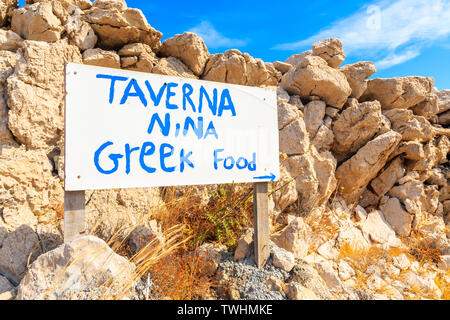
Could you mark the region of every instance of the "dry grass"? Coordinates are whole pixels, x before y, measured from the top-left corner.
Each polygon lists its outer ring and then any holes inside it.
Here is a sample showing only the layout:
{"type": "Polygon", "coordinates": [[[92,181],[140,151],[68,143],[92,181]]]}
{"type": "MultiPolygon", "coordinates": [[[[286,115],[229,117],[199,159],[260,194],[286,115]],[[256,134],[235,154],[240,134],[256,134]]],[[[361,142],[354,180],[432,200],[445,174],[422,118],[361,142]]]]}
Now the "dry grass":
{"type": "Polygon", "coordinates": [[[449,268],[445,274],[438,274],[435,279],[435,282],[439,289],[441,290],[442,294],[442,299],[445,300],[450,300],[450,270],[449,268]]]}

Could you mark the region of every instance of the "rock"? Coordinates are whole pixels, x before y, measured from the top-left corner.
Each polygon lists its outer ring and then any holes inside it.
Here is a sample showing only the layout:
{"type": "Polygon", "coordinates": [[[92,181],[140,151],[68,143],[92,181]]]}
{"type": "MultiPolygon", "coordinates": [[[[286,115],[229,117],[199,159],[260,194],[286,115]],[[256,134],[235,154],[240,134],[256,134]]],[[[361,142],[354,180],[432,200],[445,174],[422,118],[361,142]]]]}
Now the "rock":
{"type": "Polygon", "coordinates": [[[220,251],[226,251],[226,247],[222,247],[216,246],[210,243],[205,243],[196,249],[196,253],[200,259],[201,274],[208,276],[213,276],[216,272],[219,266],[220,261],[221,257],[220,251]]]}
{"type": "Polygon", "coordinates": [[[3,0],[0,4],[0,27],[3,27],[6,23],[8,21],[8,17],[13,10],[18,7],[18,1],[16,0],[3,0]]]}
{"type": "Polygon", "coordinates": [[[114,51],[108,51],[97,48],[95,49],[90,49],[86,50],[83,54],[83,63],[89,65],[112,68],[116,68],[120,69],[121,65],[120,62],[120,58],[118,54],[114,51]]]}
{"type": "Polygon", "coordinates": [[[407,109],[421,103],[430,94],[434,84],[433,78],[410,76],[411,77],[395,78],[391,78],[385,79],[381,78],[369,80],[367,89],[361,97],[361,101],[370,101],[377,100],[380,102],[383,109],[394,109],[396,108],[407,109]]]}
{"type": "Polygon", "coordinates": [[[342,281],[348,280],[356,274],[352,267],[346,262],[344,260],[340,260],[342,261],[339,261],[338,266],[339,276],[342,281]]]}
{"type": "Polygon", "coordinates": [[[295,264],[295,258],[293,253],[289,252],[286,250],[275,245],[271,245],[271,254],[273,262],[273,265],[287,272],[291,271],[295,264]]]}
{"type": "Polygon", "coordinates": [[[10,30],[8,30],[0,29],[0,50],[5,50],[14,51],[14,52],[19,48],[20,48],[23,42],[23,39],[16,33],[10,30]]]}
{"type": "Polygon", "coordinates": [[[351,96],[357,99],[361,97],[362,94],[366,91],[367,87],[367,83],[366,79],[373,75],[377,71],[373,63],[364,61],[365,62],[359,62],[341,67],[339,70],[345,75],[350,86],[352,90],[351,96]]]}
{"type": "Polygon", "coordinates": [[[339,277],[337,272],[334,267],[335,264],[327,260],[322,260],[324,261],[317,262],[315,266],[319,273],[327,285],[331,290],[340,290],[342,287],[342,283],[339,277]]]}
{"type": "Polygon", "coordinates": [[[195,34],[190,32],[186,32],[181,35],[179,34],[164,41],[160,49],[159,53],[166,57],[174,57],[179,59],[183,62],[198,76],[202,75],[207,61],[209,57],[209,53],[207,48],[202,39],[195,34]]]}
{"type": "Polygon", "coordinates": [[[178,59],[173,57],[163,58],[158,61],[154,66],[152,70],[153,73],[187,78],[192,78],[196,79],[197,78],[187,66],[182,62],[178,59]]]}
{"type": "Polygon", "coordinates": [[[286,161],[286,166],[289,173],[296,181],[297,190],[299,193],[299,208],[301,212],[309,213],[314,208],[327,202],[329,198],[336,188],[336,180],[334,174],[336,167],[336,161],[330,152],[318,152],[313,146],[308,153],[303,155],[289,157],[286,161]]]}
{"type": "Polygon", "coordinates": [[[402,141],[411,141],[416,140],[420,142],[426,142],[432,139],[435,135],[435,131],[430,123],[423,117],[419,116],[415,116],[411,110],[398,109],[394,109],[383,112],[383,113],[390,121],[392,125],[392,130],[396,131],[402,135],[402,141]]]}
{"type": "Polygon", "coordinates": [[[439,113],[439,107],[438,102],[439,102],[438,98],[436,94],[429,94],[424,100],[415,106],[414,105],[411,109],[415,115],[422,116],[426,119],[429,120],[439,113]]]}
{"type": "MultiPolygon", "coordinates": [[[[152,50],[150,46],[140,43],[132,43],[124,46],[118,53],[121,57],[121,67],[129,70],[145,72],[152,73],[154,66],[160,62],[160,66],[154,71],[164,71],[164,65],[170,65],[171,60],[162,62],[156,58],[155,54],[152,50]],[[128,65],[126,65],[126,61],[128,58],[128,65]]],[[[192,71],[188,70],[187,73],[192,75],[192,71]]],[[[172,58],[178,62],[179,60],[175,58],[172,58]]],[[[181,62],[179,64],[183,65],[183,67],[187,69],[181,62]]],[[[177,68],[172,67],[173,70],[177,68]]]]}
{"type": "Polygon", "coordinates": [[[423,184],[419,181],[415,180],[411,180],[411,181],[405,183],[401,185],[393,187],[388,193],[389,196],[397,198],[404,202],[408,199],[411,200],[419,200],[422,196],[424,193],[424,189],[423,184]]]}
{"type": "Polygon", "coordinates": [[[337,156],[338,160],[347,158],[356,152],[373,138],[380,128],[381,122],[381,107],[378,101],[362,103],[356,106],[349,107],[344,110],[333,124],[334,142],[333,147],[333,151],[337,156]]]}
{"type": "Polygon", "coordinates": [[[321,125],[318,130],[311,143],[319,152],[323,152],[330,151],[332,147],[334,138],[334,134],[333,132],[326,123],[325,124],[326,120],[325,118],[324,124],[321,125]]]}
{"type": "Polygon", "coordinates": [[[313,55],[312,50],[310,50],[297,54],[295,54],[291,56],[287,59],[286,58],[285,63],[292,65],[294,68],[300,64],[306,56],[310,56],[313,55]]]}
{"type": "Polygon", "coordinates": [[[136,267],[125,258],[118,255],[103,241],[93,236],[82,236],[40,256],[31,265],[18,289],[17,300],[31,300],[40,299],[59,300],[74,299],[78,300],[103,299],[122,299],[131,298],[133,294],[133,283],[137,280],[137,276],[134,272],[136,267]]]}
{"type": "MultiPolygon", "coordinates": [[[[339,233],[337,239],[338,246],[341,248],[344,245],[348,245],[354,250],[365,250],[369,249],[370,245],[370,239],[366,239],[363,235],[360,229],[353,226],[349,226],[351,227],[343,228],[339,233]]],[[[362,222],[363,225],[367,218],[362,222]]]]}
{"type": "Polygon", "coordinates": [[[277,70],[282,74],[284,74],[291,70],[293,66],[290,64],[278,61],[275,61],[273,64],[276,70],[277,70]]]}
{"type": "Polygon", "coordinates": [[[272,184],[272,195],[275,205],[275,209],[281,212],[290,205],[296,202],[298,198],[298,193],[296,187],[296,181],[290,174],[282,162],[280,165],[280,179],[272,184]]]}
{"type": "Polygon", "coordinates": [[[315,42],[312,46],[312,51],[313,55],[318,56],[325,60],[331,68],[337,69],[342,62],[343,62],[345,58],[344,51],[342,47],[342,42],[338,39],[334,38],[330,38],[315,42]]]}
{"type": "Polygon", "coordinates": [[[311,290],[304,287],[298,283],[296,282],[292,282],[287,285],[286,286],[285,292],[287,296],[290,300],[320,300],[315,293],[311,290]]]}
{"type": "Polygon", "coordinates": [[[400,254],[400,255],[393,257],[393,265],[398,268],[402,270],[407,270],[411,265],[410,261],[404,253],[400,254]]]}
{"type": "Polygon", "coordinates": [[[28,225],[22,225],[14,231],[8,234],[4,240],[0,249],[0,272],[8,278],[13,284],[18,285],[22,279],[26,271],[27,267],[29,261],[33,261],[40,254],[39,239],[36,233],[28,225]]]}
{"type": "Polygon", "coordinates": [[[450,110],[450,89],[446,89],[448,90],[442,90],[435,93],[437,95],[438,99],[439,114],[447,111],[450,110]]]}
{"type": "Polygon", "coordinates": [[[400,202],[397,198],[391,198],[387,197],[381,201],[380,208],[386,220],[399,236],[404,237],[410,236],[411,229],[411,225],[413,220],[413,216],[403,209],[400,202]]]}
{"type": "Polygon", "coordinates": [[[397,157],[380,173],[378,175],[370,184],[373,190],[379,196],[384,196],[400,179],[404,177],[405,173],[405,169],[403,165],[403,161],[401,157],[397,157]]]}
{"type": "Polygon", "coordinates": [[[8,279],[0,275],[0,300],[2,300],[1,295],[6,293],[7,292],[14,290],[14,286],[12,285],[8,279]]]}
{"type": "Polygon", "coordinates": [[[450,123],[450,111],[447,111],[440,114],[439,115],[438,119],[438,123],[444,126],[448,126],[450,123]]]}
{"type": "Polygon", "coordinates": [[[250,228],[243,231],[243,232],[239,238],[236,249],[234,255],[234,260],[237,261],[241,259],[243,259],[248,256],[250,248],[250,247],[253,243],[254,233],[254,229],[250,228]]]}
{"type": "Polygon", "coordinates": [[[153,50],[157,50],[160,46],[160,40],[163,34],[150,26],[141,10],[137,9],[127,8],[126,3],[120,0],[109,1],[107,0],[96,0],[91,8],[85,11],[86,20],[94,30],[98,38],[98,46],[103,49],[119,49],[125,45],[131,43],[143,43],[150,46],[153,50]]]}
{"type": "Polygon", "coordinates": [[[337,260],[339,256],[339,253],[334,246],[335,242],[334,240],[330,240],[326,242],[318,248],[317,253],[321,255],[323,257],[328,260],[337,260]]]}
{"type": "Polygon", "coordinates": [[[340,189],[338,190],[341,197],[349,203],[351,203],[359,199],[368,183],[377,175],[380,170],[386,163],[390,154],[394,151],[401,138],[401,135],[393,131],[387,133],[380,136],[369,142],[363,147],[351,158],[338,167],[336,171],[336,177],[340,189]]]}
{"type": "Polygon", "coordinates": [[[322,125],[325,114],[326,105],[325,102],[318,100],[314,101],[310,101],[305,107],[304,112],[304,119],[307,131],[311,140],[314,138],[320,126],[322,125]]]}
{"type": "Polygon", "coordinates": [[[307,152],[309,148],[310,143],[305,123],[303,118],[298,118],[283,128],[279,133],[279,151],[290,155],[301,155],[307,152]]]}
{"type": "Polygon", "coordinates": [[[85,193],[86,211],[90,213],[86,217],[86,228],[88,233],[93,234],[107,241],[113,238],[125,239],[136,226],[148,220],[148,213],[159,209],[161,204],[160,188],[138,188],[136,189],[104,190],[89,191],[85,193]]]}
{"type": "Polygon", "coordinates": [[[270,276],[265,282],[267,286],[270,291],[282,292],[283,290],[284,285],[282,280],[276,277],[272,276],[270,276]]]}
{"type": "Polygon", "coordinates": [[[291,104],[287,102],[280,102],[279,101],[277,111],[278,109],[278,129],[281,130],[291,123],[295,120],[301,117],[302,114],[297,107],[297,106],[291,104]]]}
{"type": "Polygon", "coordinates": [[[25,39],[30,40],[49,42],[55,42],[60,39],[63,28],[59,19],[54,15],[51,3],[47,2],[38,2],[33,4],[22,7],[18,9],[14,10],[11,21],[11,30],[13,31],[25,39]]]}
{"type": "Polygon", "coordinates": [[[355,208],[355,218],[357,222],[364,222],[367,218],[367,213],[365,209],[362,206],[358,205],[355,208]]]}
{"type": "Polygon", "coordinates": [[[44,224],[48,221],[55,221],[57,214],[63,215],[63,189],[58,178],[52,174],[53,168],[45,153],[42,151],[25,150],[22,146],[21,148],[10,148],[4,149],[0,157],[0,208],[2,208],[2,220],[0,220],[0,227],[4,222],[9,230],[13,230],[19,227],[23,224],[35,228],[38,222],[44,224]]]}
{"type": "Polygon", "coordinates": [[[215,54],[210,56],[205,68],[202,79],[212,81],[251,86],[266,86],[277,85],[281,75],[273,66],[266,64],[261,60],[252,57],[246,53],[242,54],[239,50],[233,49],[225,52],[225,54],[215,54]]]}
{"type": "Polygon", "coordinates": [[[14,71],[15,66],[19,55],[16,54],[9,51],[0,51],[0,154],[3,146],[7,146],[11,147],[18,146],[8,126],[8,114],[9,110],[7,104],[7,99],[6,80],[14,71]]]}
{"type": "Polygon", "coordinates": [[[368,217],[362,225],[362,232],[370,237],[371,240],[377,243],[384,244],[391,246],[400,246],[400,241],[395,235],[395,231],[391,227],[386,221],[384,217],[382,212],[375,210],[368,214],[368,217]]]}
{"type": "Polygon", "coordinates": [[[326,104],[340,109],[345,103],[348,97],[351,93],[351,89],[344,75],[340,72],[328,66],[326,62],[322,58],[314,56],[305,56],[301,63],[283,76],[281,82],[281,86],[289,93],[299,95],[302,99],[306,99],[313,95],[319,96],[326,104]]]}
{"type": "Polygon", "coordinates": [[[333,297],[329,290],[316,270],[309,264],[302,260],[298,260],[297,263],[290,273],[289,283],[296,282],[308,289],[314,292],[320,299],[325,300],[329,300],[333,298],[333,297]]]}
{"type": "Polygon", "coordinates": [[[142,225],[135,228],[130,234],[128,239],[128,243],[133,254],[140,253],[144,249],[150,245],[153,247],[164,242],[164,238],[158,225],[156,220],[151,220],[146,226],[142,225]]]}
{"type": "Polygon", "coordinates": [[[75,45],[82,51],[94,48],[96,44],[98,39],[94,31],[90,25],[86,22],[82,20],[83,13],[80,8],[72,6],[68,8],[68,14],[70,15],[64,27],[70,39],[71,44],[75,45]]]}
{"type": "Polygon", "coordinates": [[[64,65],[69,62],[81,63],[81,56],[77,47],[70,45],[63,40],[52,44],[33,41],[24,41],[22,51],[18,50],[20,54],[15,71],[7,80],[9,115],[9,128],[16,138],[30,149],[42,149],[49,153],[55,149],[64,129],[64,119],[63,115],[64,101],[64,65]]]}
{"type": "Polygon", "coordinates": [[[299,217],[295,217],[284,229],[277,233],[271,236],[272,240],[277,246],[286,250],[294,254],[294,258],[302,258],[306,256],[308,252],[309,246],[308,241],[310,230],[307,224],[299,217]]]}
{"type": "Polygon", "coordinates": [[[398,147],[394,154],[397,155],[401,154],[405,159],[411,160],[418,161],[426,157],[425,156],[425,155],[422,143],[421,143],[417,141],[407,141],[405,142],[401,142],[398,147]]]}

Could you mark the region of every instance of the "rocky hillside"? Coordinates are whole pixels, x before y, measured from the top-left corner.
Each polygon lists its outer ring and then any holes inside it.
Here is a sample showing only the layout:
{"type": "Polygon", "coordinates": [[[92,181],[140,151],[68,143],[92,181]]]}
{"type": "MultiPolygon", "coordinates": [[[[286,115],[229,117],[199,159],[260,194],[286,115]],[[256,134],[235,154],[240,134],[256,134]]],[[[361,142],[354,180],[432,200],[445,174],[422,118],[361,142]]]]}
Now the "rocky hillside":
{"type": "MultiPolygon", "coordinates": [[[[218,54],[210,54],[202,39],[192,33],[181,34],[161,42],[162,33],[152,27],[140,10],[127,7],[125,0],[27,0],[27,5],[19,9],[16,0],[2,0],[0,4],[0,183],[0,299],[49,299],[158,298],[158,279],[147,267],[163,261],[164,251],[176,246],[172,225],[160,217],[174,201],[184,201],[183,222],[198,223],[191,215],[199,208],[211,211],[212,194],[223,194],[219,186],[138,189],[86,191],[87,231],[93,234],[62,245],[64,159],[64,64],[70,62],[252,86],[267,87],[277,92],[281,169],[281,180],[271,185],[271,256],[265,269],[257,270],[252,259],[253,234],[251,220],[235,229],[243,234],[235,245],[221,246],[220,236],[194,250],[184,252],[184,257],[199,256],[203,266],[195,283],[205,285],[205,292],[197,298],[270,299],[450,299],[450,207],[449,178],[450,90],[436,91],[432,78],[417,76],[368,80],[376,71],[374,64],[366,61],[341,66],[345,58],[343,45],[339,39],[327,39],[314,43],[311,50],[294,55],[285,61],[266,62],[234,49],[218,54]],[[132,254],[126,254],[112,243],[125,243],[132,254]]],[[[160,293],[159,298],[178,298],[173,296],[160,293]]]]}

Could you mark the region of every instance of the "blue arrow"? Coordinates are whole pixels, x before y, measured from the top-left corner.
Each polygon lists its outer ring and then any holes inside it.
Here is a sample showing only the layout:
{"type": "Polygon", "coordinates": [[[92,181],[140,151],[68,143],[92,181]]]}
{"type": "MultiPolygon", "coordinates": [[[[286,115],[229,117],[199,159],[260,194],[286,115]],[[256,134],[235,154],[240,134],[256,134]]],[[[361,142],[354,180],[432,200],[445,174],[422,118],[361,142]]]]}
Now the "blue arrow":
{"type": "Polygon", "coordinates": [[[272,173],[269,175],[257,177],[252,178],[255,179],[262,179],[260,180],[267,179],[271,179],[269,180],[273,182],[274,181],[276,177],[275,174],[272,173]]]}

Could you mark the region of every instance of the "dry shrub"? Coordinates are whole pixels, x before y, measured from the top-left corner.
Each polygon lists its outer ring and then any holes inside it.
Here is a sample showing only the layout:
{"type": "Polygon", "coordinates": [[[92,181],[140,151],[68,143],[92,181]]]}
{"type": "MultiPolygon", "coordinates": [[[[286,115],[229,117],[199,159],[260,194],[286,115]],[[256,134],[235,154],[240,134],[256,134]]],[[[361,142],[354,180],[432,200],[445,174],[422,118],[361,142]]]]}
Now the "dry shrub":
{"type": "Polygon", "coordinates": [[[417,231],[413,231],[409,237],[402,240],[409,246],[409,254],[413,257],[422,265],[425,263],[428,263],[438,265],[441,260],[440,247],[436,240],[428,237],[422,234],[417,231]]]}
{"type": "Polygon", "coordinates": [[[174,187],[166,188],[165,194],[167,202],[162,209],[158,220],[161,222],[163,229],[178,224],[186,226],[186,236],[192,237],[192,241],[189,244],[189,249],[193,249],[205,242],[217,242],[225,245],[229,248],[234,248],[237,242],[239,236],[243,229],[252,225],[253,214],[252,197],[252,189],[251,185],[244,185],[231,184],[227,185],[221,185],[208,193],[209,201],[201,201],[199,200],[194,188],[186,187],[186,191],[181,197],[177,197],[174,187]]]}
{"type": "Polygon", "coordinates": [[[435,283],[441,291],[443,300],[450,300],[450,269],[448,269],[446,273],[447,274],[438,274],[435,279],[435,283]]]}

